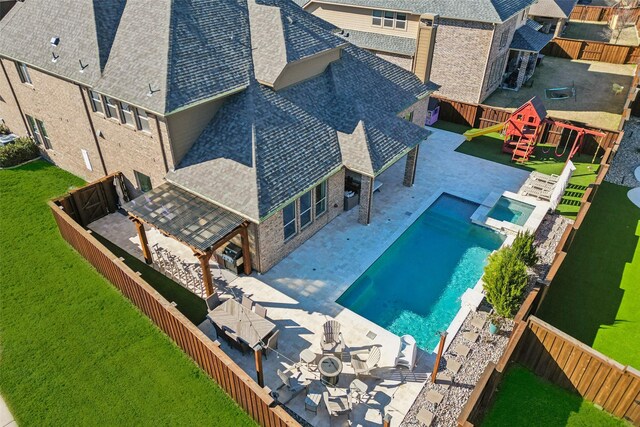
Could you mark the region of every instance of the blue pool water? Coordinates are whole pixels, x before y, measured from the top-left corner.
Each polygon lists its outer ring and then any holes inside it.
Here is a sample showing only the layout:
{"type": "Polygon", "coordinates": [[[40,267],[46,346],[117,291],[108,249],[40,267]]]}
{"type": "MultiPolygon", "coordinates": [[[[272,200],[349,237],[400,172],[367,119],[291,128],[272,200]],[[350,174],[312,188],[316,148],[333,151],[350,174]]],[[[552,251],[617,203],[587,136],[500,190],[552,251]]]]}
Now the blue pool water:
{"type": "Polygon", "coordinates": [[[518,225],[523,226],[526,222],[535,208],[535,206],[525,203],[503,196],[502,196],[490,211],[488,217],[501,221],[506,221],[518,225]]]}
{"type": "Polygon", "coordinates": [[[505,237],[489,229],[472,224],[470,218],[479,205],[444,193],[339,297],[338,303],[398,335],[411,334],[420,347],[430,351],[438,344],[437,332],[446,329],[460,308],[460,298],[466,289],[474,286],[481,276],[488,254],[500,247],[505,237]]]}

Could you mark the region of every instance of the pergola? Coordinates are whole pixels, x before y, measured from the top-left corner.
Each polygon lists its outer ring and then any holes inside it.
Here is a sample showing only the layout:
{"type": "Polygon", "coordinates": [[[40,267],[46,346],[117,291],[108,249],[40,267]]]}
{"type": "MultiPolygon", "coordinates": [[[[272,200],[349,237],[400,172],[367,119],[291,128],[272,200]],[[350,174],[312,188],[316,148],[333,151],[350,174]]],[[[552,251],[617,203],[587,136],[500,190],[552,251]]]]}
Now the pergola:
{"type": "Polygon", "coordinates": [[[173,238],[189,247],[198,259],[203,273],[203,280],[207,297],[213,294],[214,290],[209,261],[216,250],[236,236],[241,235],[245,274],[251,274],[251,261],[247,228],[249,223],[239,215],[228,211],[183,189],[169,183],[165,183],[127,203],[123,206],[136,226],[145,261],[149,264],[153,263],[145,231],[144,224],[151,226],[164,235],[173,238]]]}

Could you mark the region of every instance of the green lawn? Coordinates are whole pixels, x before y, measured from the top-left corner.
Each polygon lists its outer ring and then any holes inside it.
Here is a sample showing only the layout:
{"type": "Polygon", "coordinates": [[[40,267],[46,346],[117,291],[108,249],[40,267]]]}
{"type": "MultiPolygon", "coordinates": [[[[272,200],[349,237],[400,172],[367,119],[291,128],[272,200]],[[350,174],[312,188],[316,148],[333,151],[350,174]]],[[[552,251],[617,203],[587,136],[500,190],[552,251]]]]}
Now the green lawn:
{"type": "MultiPolygon", "coordinates": [[[[536,147],[534,154],[529,162],[523,165],[512,162],[509,155],[502,153],[501,149],[503,141],[502,135],[498,133],[491,133],[462,143],[456,151],[502,164],[530,171],[536,171],[547,174],[560,174],[565,164],[567,155],[560,157],[556,156],[553,148],[549,149],[541,146],[536,147]]],[[[595,181],[599,168],[599,164],[592,164],[593,155],[577,155],[572,159],[576,168],[561,202],[557,209],[564,216],[575,218],[580,206],[580,200],[589,184],[595,181]]],[[[459,125],[448,122],[438,121],[434,127],[462,134],[470,127],[459,125]]]]}
{"type": "Polygon", "coordinates": [[[198,325],[206,318],[207,310],[205,301],[166,276],[156,270],[116,245],[97,233],[93,232],[93,236],[109,249],[113,253],[117,256],[124,258],[124,262],[132,269],[141,273],[141,277],[157,290],[163,297],[169,301],[176,303],[176,308],[183,314],[193,323],[198,325]]]}
{"type": "Polygon", "coordinates": [[[598,189],[591,207],[569,250],[564,262],[559,270],[537,315],[546,321],[621,363],[640,368],[640,245],[640,210],[629,201],[626,195],[629,188],[605,182],[598,189]]]}
{"type": "Polygon", "coordinates": [[[592,403],[584,400],[578,395],[558,387],[538,377],[527,369],[519,365],[514,365],[508,369],[500,385],[493,405],[489,410],[482,423],[482,427],[502,427],[506,426],[531,427],[557,427],[561,426],[574,427],[596,426],[600,427],[627,426],[628,423],[596,408],[592,403]]]}
{"type": "Polygon", "coordinates": [[[19,425],[81,426],[86,425],[203,425],[238,426],[256,424],[172,342],[72,249],[59,235],[46,201],[66,191],[68,187],[83,185],[81,180],[40,160],[16,169],[0,171],[0,240],[3,253],[0,257],[0,341],[2,345],[0,364],[0,389],[19,425]]]}

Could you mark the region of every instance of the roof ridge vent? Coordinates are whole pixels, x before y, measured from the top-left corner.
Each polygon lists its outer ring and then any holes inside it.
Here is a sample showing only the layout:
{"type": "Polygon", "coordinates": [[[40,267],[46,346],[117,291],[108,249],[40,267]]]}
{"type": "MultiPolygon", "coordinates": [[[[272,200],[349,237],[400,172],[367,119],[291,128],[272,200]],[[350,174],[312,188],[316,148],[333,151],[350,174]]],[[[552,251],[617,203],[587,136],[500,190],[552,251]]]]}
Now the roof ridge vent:
{"type": "Polygon", "coordinates": [[[58,46],[60,42],[60,38],[56,36],[50,39],[51,46],[54,47],[54,48],[58,46]]]}

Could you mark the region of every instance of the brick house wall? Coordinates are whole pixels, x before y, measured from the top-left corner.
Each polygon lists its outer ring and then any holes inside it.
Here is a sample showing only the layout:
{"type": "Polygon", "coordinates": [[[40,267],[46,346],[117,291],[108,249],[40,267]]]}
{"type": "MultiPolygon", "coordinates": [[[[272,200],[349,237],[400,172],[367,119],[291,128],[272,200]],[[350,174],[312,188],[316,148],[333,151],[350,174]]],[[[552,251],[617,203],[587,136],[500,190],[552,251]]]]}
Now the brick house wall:
{"type": "Polygon", "coordinates": [[[11,87],[4,70],[9,67],[14,67],[13,62],[0,58],[0,118],[10,129],[14,133],[20,135],[27,135],[27,130],[20,114],[17,103],[11,90],[11,87]]]}
{"type": "Polygon", "coordinates": [[[498,88],[502,80],[502,76],[506,67],[509,54],[509,47],[513,39],[518,21],[518,16],[513,16],[508,20],[501,24],[496,26],[494,31],[487,62],[486,70],[483,81],[481,94],[478,102],[482,102],[498,88]]]}
{"type": "MultiPolygon", "coordinates": [[[[263,274],[301,245],[323,227],[343,212],[344,202],[344,191],[345,169],[341,167],[340,171],[331,176],[327,180],[327,211],[302,230],[299,226],[299,218],[296,218],[298,233],[285,242],[284,238],[283,215],[282,209],[277,212],[258,225],[253,224],[250,229],[253,260],[253,268],[263,274]]],[[[315,209],[315,200],[312,200],[313,211],[315,209]]]]}
{"type": "Polygon", "coordinates": [[[470,103],[476,103],[480,102],[487,61],[493,38],[493,24],[465,21],[442,18],[439,22],[436,38],[431,75],[431,81],[442,87],[436,92],[440,96],[470,103]]]}
{"type": "Polygon", "coordinates": [[[29,74],[33,84],[29,85],[21,82],[14,62],[3,58],[1,60],[9,80],[8,82],[4,70],[0,79],[0,115],[13,132],[24,137],[30,133],[26,128],[9,87],[10,80],[24,114],[43,121],[51,142],[51,149],[41,148],[44,157],[58,166],[88,181],[94,180],[114,171],[121,171],[125,176],[128,188],[134,197],[139,194],[134,174],[134,170],[149,176],[154,187],[161,184],[168,169],[173,167],[169,138],[164,119],[148,112],[150,132],[144,132],[92,111],[86,88],[74,83],[29,67],[29,74]],[[87,168],[82,153],[83,148],[87,152],[93,170],[87,168]]]}
{"type": "Polygon", "coordinates": [[[412,122],[419,126],[424,126],[426,121],[428,111],[429,97],[426,97],[417,102],[410,107],[398,114],[399,117],[404,117],[409,113],[413,112],[412,122]]]}

